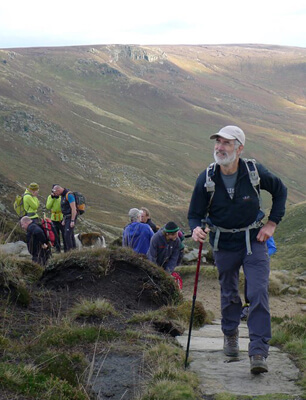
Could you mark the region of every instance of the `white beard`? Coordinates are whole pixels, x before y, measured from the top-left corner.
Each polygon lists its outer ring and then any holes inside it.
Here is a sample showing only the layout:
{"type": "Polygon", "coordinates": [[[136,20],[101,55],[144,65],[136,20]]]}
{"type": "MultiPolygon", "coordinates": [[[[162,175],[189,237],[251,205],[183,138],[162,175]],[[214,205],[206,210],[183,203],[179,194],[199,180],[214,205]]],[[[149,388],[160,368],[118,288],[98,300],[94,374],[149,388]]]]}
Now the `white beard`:
{"type": "Polygon", "coordinates": [[[215,150],[214,153],[214,158],[216,163],[223,166],[227,166],[231,164],[235,161],[237,155],[235,150],[230,156],[227,152],[223,151],[223,152],[215,150]],[[221,158],[218,155],[218,153],[220,153],[225,157],[221,158]]]}

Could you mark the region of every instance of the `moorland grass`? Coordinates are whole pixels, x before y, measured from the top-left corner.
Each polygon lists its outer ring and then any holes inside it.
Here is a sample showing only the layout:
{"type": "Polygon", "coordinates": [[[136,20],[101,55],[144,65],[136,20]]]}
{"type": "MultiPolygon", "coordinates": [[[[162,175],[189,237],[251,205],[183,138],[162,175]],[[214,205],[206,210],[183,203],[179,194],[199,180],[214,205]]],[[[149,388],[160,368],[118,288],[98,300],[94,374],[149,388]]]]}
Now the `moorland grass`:
{"type": "Polygon", "coordinates": [[[34,398],[40,398],[46,400],[72,400],[70,399],[79,400],[87,400],[88,396],[83,389],[81,385],[75,387],[68,383],[65,379],[61,379],[53,375],[47,375],[42,372],[36,367],[31,364],[16,363],[14,364],[0,362],[0,375],[1,387],[26,396],[34,396],[34,398]]]}
{"type": "Polygon", "coordinates": [[[184,361],[185,353],[181,348],[165,343],[161,343],[153,346],[144,353],[144,360],[145,370],[149,377],[148,383],[141,397],[141,400],[154,400],[158,399],[177,400],[195,400],[200,398],[198,390],[199,384],[198,377],[192,372],[184,370],[184,361]]]}
{"type": "Polygon", "coordinates": [[[301,378],[298,383],[304,388],[306,395],[306,332],[305,328],[306,324],[306,315],[297,315],[290,317],[286,316],[283,318],[278,317],[274,319],[272,316],[272,338],[270,342],[271,345],[280,346],[285,351],[289,353],[294,359],[301,372],[301,378]]]}
{"type": "Polygon", "coordinates": [[[98,299],[100,298],[91,300],[85,299],[81,299],[78,303],[74,305],[70,312],[73,319],[81,318],[81,317],[85,318],[95,317],[103,320],[110,315],[115,316],[119,316],[119,314],[111,303],[104,299],[98,299]]]}
{"type": "Polygon", "coordinates": [[[31,297],[31,286],[40,279],[43,273],[43,268],[37,264],[30,261],[21,259],[13,256],[0,253],[0,286],[8,293],[8,297],[19,303],[26,306],[30,303],[31,297]]]}
{"type": "MultiPolygon", "coordinates": [[[[178,322],[184,329],[187,329],[190,320],[190,316],[192,305],[192,301],[185,301],[180,304],[176,306],[164,306],[159,309],[143,313],[136,313],[129,319],[128,323],[139,323],[149,321],[161,321],[166,319],[178,322]]],[[[211,314],[206,312],[201,302],[196,301],[195,303],[194,312],[193,327],[198,328],[204,325],[204,324],[211,323],[211,314]]]]}
{"type": "MultiPolygon", "coordinates": [[[[125,352],[137,351],[142,352],[152,345],[165,341],[165,337],[151,330],[145,331],[141,329],[135,330],[127,329],[120,332],[110,328],[90,322],[90,317],[98,317],[103,321],[105,317],[110,315],[114,318],[122,318],[115,310],[113,306],[104,299],[82,299],[64,313],[58,311],[54,308],[49,316],[42,313],[41,318],[33,319],[32,313],[25,308],[22,314],[22,320],[14,314],[19,305],[9,296],[1,300],[1,308],[6,321],[1,325],[0,336],[0,349],[2,357],[0,368],[0,379],[2,388],[16,394],[49,400],[68,399],[82,400],[90,398],[81,384],[87,380],[89,362],[82,350],[86,349],[101,348],[106,345],[111,349],[121,349],[125,352]],[[84,316],[86,321],[81,324],[77,321],[84,316]],[[21,322],[26,330],[18,328],[21,322]],[[16,318],[20,319],[16,326],[16,318]]],[[[108,274],[114,266],[114,262],[123,261],[138,267],[147,272],[148,276],[152,276],[159,293],[169,297],[169,304],[179,303],[182,297],[176,287],[174,280],[165,274],[163,270],[138,258],[130,249],[122,249],[110,250],[100,249],[91,251],[61,255],[54,257],[47,269],[47,274],[56,274],[66,268],[90,269],[93,275],[97,277],[108,274]]],[[[23,287],[29,291],[29,300],[28,305],[31,300],[32,291],[44,273],[43,269],[32,262],[2,255],[0,259],[0,286],[10,291],[12,287],[23,287]]],[[[41,288],[35,295],[37,300],[46,297],[50,290],[41,288]]],[[[91,390],[89,385],[86,389],[91,390]]]]}

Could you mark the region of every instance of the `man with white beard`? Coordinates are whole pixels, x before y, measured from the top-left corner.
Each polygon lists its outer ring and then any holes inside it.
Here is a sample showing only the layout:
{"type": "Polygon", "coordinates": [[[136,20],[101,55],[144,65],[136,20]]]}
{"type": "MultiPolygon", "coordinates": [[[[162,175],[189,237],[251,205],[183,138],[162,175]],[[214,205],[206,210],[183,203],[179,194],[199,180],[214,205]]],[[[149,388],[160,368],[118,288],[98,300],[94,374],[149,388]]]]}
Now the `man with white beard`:
{"type": "Polygon", "coordinates": [[[257,162],[240,158],[245,144],[245,134],[238,126],[227,126],[209,137],[215,139],[214,154],[215,162],[198,176],[191,200],[188,215],[189,223],[194,241],[203,242],[209,231],[209,240],[214,250],[214,258],[219,274],[219,280],[221,291],[221,311],[222,317],[221,324],[224,337],[224,344],[223,349],[226,356],[233,357],[239,357],[239,327],[242,304],[239,294],[239,270],[242,265],[247,282],[247,293],[250,303],[249,316],[247,321],[250,341],[249,346],[249,353],[251,368],[251,373],[256,374],[268,371],[267,359],[271,334],[271,327],[268,290],[269,276],[269,260],[266,242],[274,233],[276,227],[284,215],[287,190],[282,181],[257,162]],[[272,196],[272,206],[266,223],[262,222],[264,214],[260,207],[259,181],[261,190],[267,190],[272,196]],[[209,227],[203,230],[201,225],[201,219],[205,219],[209,227]]]}

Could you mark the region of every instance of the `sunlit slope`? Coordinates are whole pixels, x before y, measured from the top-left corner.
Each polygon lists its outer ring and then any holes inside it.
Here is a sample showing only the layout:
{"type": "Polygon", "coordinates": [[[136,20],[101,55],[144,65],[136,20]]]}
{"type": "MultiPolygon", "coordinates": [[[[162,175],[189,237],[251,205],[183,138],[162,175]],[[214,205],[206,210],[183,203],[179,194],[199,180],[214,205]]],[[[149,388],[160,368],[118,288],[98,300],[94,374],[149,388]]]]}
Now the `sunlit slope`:
{"type": "Polygon", "coordinates": [[[0,172],[12,180],[24,183],[34,180],[41,184],[41,193],[48,193],[51,184],[55,182],[82,190],[87,195],[90,216],[120,226],[126,219],[126,213],[130,207],[146,205],[150,208],[159,224],[169,219],[175,219],[186,226],[186,214],[193,185],[198,173],[212,160],[212,146],[209,135],[227,124],[236,124],[242,127],[247,135],[246,157],[255,157],[284,179],[289,188],[290,202],[297,202],[306,198],[306,177],[304,173],[303,159],[305,152],[305,95],[304,91],[306,49],[229,46],[160,46],[156,47],[118,46],[85,46],[77,47],[0,50],[0,172]]]}

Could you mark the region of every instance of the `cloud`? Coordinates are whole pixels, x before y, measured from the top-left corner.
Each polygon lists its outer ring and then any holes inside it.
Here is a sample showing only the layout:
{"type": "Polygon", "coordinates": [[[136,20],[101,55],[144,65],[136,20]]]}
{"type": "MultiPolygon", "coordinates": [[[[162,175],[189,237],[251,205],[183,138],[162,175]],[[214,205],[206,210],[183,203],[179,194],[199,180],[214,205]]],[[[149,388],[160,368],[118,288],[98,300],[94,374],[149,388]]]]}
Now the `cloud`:
{"type": "Polygon", "coordinates": [[[37,0],[13,0],[0,3],[0,47],[44,46],[82,44],[138,43],[143,44],[195,44],[240,43],[265,43],[306,47],[306,12],[304,0],[293,0],[285,4],[275,0],[258,0],[252,3],[240,0],[221,0],[209,3],[199,0],[190,0],[182,4],[172,0],[157,0],[153,3],[144,5],[143,1],[137,0],[109,2],[98,0],[88,0],[80,4],[71,0],[55,0],[48,2],[37,0]]]}

